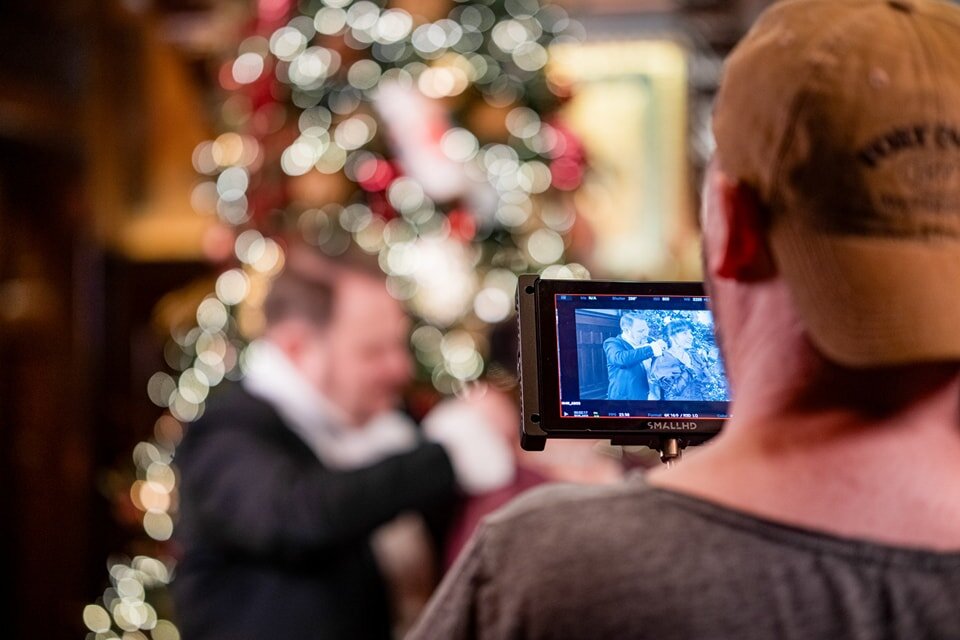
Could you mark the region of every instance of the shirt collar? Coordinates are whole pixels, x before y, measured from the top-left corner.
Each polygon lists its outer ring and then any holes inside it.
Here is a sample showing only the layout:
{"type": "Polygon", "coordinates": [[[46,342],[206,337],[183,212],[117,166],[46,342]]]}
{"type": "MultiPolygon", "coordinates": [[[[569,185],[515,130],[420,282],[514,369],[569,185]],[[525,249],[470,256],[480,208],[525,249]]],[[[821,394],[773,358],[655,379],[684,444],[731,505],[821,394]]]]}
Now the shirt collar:
{"type": "Polygon", "coordinates": [[[342,411],[332,403],[307,380],[278,346],[264,338],[250,343],[245,354],[245,377],[242,383],[247,391],[272,405],[288,425],[311,449],[323,463],[332,468],[349,469],[370,465],[387,456],[411,449],[416,443],[416,430],[411,420],[399,412],[394,411],[379,415],[360,427],[349,427],[342,411]]]}

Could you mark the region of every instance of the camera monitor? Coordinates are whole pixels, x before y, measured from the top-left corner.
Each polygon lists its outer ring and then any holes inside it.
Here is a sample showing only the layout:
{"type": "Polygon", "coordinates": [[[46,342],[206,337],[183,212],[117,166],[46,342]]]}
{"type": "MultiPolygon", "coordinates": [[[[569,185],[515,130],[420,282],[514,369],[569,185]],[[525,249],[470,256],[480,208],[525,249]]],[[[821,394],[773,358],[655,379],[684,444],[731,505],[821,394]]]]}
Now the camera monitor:
{"type": "Polygon", "coordinates": [[[717,433],[728,414],[730,394],[714,333],[712,313],[701,283],[655,283],[547,280],[527,275],[520,277],[518,292],[521,397],[523,414],[521,444],[527,450],[543,450],[547,438],[604,438],[616,444],[639,444],[661,449],[668,438],[683,446],[701,443],[717,433]]]}

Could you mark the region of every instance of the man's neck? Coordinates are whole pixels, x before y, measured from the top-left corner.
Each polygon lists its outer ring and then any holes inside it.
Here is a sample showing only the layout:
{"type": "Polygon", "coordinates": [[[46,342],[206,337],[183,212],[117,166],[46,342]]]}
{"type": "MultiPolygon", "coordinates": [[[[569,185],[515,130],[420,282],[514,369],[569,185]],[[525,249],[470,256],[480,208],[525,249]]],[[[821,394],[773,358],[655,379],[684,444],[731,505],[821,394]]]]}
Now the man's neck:
{"type": "Polygon", "coordinates": [[[903,378],[901,385],[918,387],[928,382],[930,391],[904,391],[919,394],[913,401],[891,404],[883,398],[897,393],[874,388],[874,401],[859,405],[834,401],[844,390],[820,388],[821,402],[811,401],[818,389],[794,387],[802,397],[780,396],[781,402],[773,402],[769,388],[753,394],[747,385],[731,412],[734,417],[715,440],[698,451],[690,451],[676,467],[651,472],[651,483],[686,493],[773,520],[844,536],[898,545],[960,551],[960,483],[956,482],[956,469],[960,468],[960,374],[933,367],[903,378]]]}

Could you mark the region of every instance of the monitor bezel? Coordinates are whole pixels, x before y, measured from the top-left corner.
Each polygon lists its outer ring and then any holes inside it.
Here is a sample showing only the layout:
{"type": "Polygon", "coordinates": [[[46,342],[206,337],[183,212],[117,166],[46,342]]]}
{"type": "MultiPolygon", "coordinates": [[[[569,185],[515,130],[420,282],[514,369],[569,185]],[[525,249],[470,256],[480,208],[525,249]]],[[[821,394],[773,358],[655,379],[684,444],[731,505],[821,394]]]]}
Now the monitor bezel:
{"type": "Polygon", "coordinates": [[[720,431],[726,418],[685,418],[659,417],[655,418],[563,417],[560,410],[560,386],[556,310],[556,295],[688,296],[709,298],[700,282],[633,282],[541,279],[537,276],[521,276],[518,288],[519,329],[520,335],[519,372],[521,384],[522,425],[521,436],[534,449],[542,448],[542,438],[583,438],[608,439],[625,444],[633,442],[641,444],[666,438],[680,438],[687,444],[695,444],[706,440],[720,431]]]}

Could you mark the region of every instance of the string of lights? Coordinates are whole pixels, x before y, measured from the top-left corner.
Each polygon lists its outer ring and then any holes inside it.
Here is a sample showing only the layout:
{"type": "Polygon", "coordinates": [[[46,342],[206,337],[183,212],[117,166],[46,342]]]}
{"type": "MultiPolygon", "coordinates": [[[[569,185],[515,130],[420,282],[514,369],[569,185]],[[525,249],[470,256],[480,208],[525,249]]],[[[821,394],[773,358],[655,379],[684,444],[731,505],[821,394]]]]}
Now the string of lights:
{"type": "MultiPolygon", "coordinates": [[[[498,0],[428,3],[333,0],[314,1],[260,0],[248,35],[219,68],[221,134],[196,146],[192,160],[200,179],[190,197],[198,215],[215,216],[227,263],[197,310],[193,326],[173,328],[164,355],[169,370],[156,372],[148,382],[147,395],[164,412],[155,425],[153,439],[139,443],[132,454],[137,476],[125,497],[141,515],[144,533],[161,546],[172,537],[176,515],[176,473],[172,458],[187,423],[201,416],[209,391],[223,380],[243,377],[245,343],[261,326],[260,306],[271,279],[285,266],[284,239],[292,233],[333,257],[354,245],[378,257],[392,295],[405,302],[417,322],[410,341],[421,372],[440,393],[450,393],[484,373],[485,331],[512,315],[518,272],[539,271],[544,277],[589,278],[586,267],[566,260],[567,234],[576,220],[568,194],[579,186],[586,163],[581,145],[551,114],[570,90],[545,72],[550,45],[580,41],[582,28],[561,8],[529,0],[498,0]]],[[[176,626],[153,606],[176,570],[170,553],[157,557],[111,558],[108,564],[111,587],[83,612],[90,638],[180,638],[176,626]]]]}

